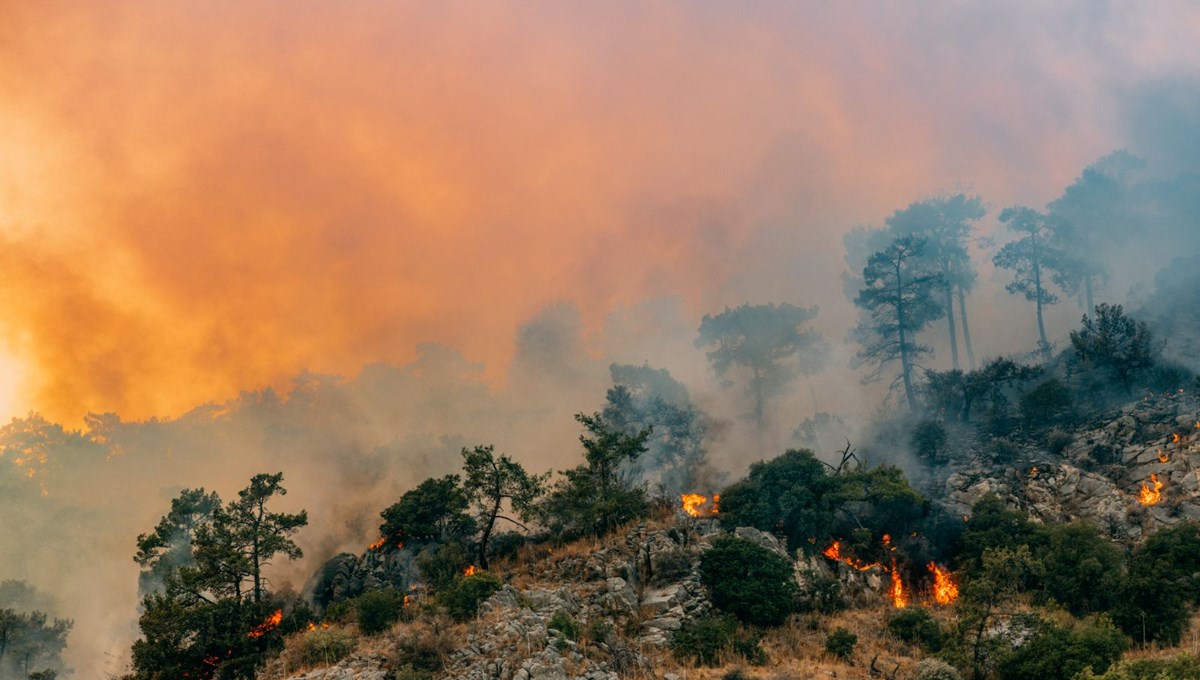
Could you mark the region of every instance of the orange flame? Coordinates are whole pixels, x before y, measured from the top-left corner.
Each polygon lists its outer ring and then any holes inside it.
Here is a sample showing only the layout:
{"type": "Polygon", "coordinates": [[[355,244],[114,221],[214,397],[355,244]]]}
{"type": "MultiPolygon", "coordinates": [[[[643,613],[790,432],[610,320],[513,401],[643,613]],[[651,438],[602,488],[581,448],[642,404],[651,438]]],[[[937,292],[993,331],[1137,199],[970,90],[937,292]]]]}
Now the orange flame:
{"type": "Polygon", "coordinates": [[[934,577],[934,581],[933,592],[935,600],[939,605],[947,605],[953,602],[958,597],[959,593],[958,587],[952,579],[949,571],[939,568],[934,562],[930,562],[927,567],[932,573],[934,577]]]}
{"type": "Polygon", "coordinates": [[[891,571],[891,583],[890,596],[894,607],[898,609],[906,608],[908,600],[904,590],[902,580],[893,560],[891,571]]]}
{"type": "Polygon", "coordinates": [[[1177,443],[1181,442],[1181,435],[1178,433],[1174,433],[1173,436],[1173,443],[1177,443]]]}
{"type": "Polygon", "coordinates": [[[1143,505],[1148,506],[1157,504],[1161,501],[1163,484],[1158,478],[1158,474],[1150,474],[1150,481],[1153,485],[1153,491],[1143,482],[1139,493],[1138,502],[1143,505]]]}
{"type": "Polygon", "coordinates": [[[384,547],[386,543],[386,537],[382,537],[370,545],[368,549],[371,550],[378,550],[384,547]]]}
{"type": "Polygon", "coordinates": [[[404,595],[403,598],[403,607],[407,607],[410,605],[411,599],[409,595],[404,595]]]}
{"type": "MultiPolygon", "coordinates": [[[[691,493],[681,495],[681,502],[683,511],[691,517],[699,517],[706,514],[702,507],[708,504],[709,500],[706,496],[699,494],[691,493]]],[[[707,514],[714,515],[719,513],[718,507],[720,495],[713,495],[711,507],[707,510],[707,514]]]]}
{"type": "Polygon", "coordinates": [[[1161,463],[1165,463],[1169,462],[1170,458],[1169,454],[1161,450],[1158,450],[1158,459],[1161,463]]]}
{"type": "Polygon", "coordinates": [[[471,576],[475,574],[479,571],[475,565],[469,565],[464,572],[464,576],[471,576]]]}
{"type": "MultiPolygon", "coordinates": [[[[307,625],[307,631],[314,631],[319,627],[314,623],[310,621],[307,625]]],[[[323,622],[318,626],[322,629],[328,629],[331,624],[323,622]]]]}
{"type": "Polygon", "coordinates": [[[253,629],[248,633],[248,637],[253,638],[258,638],[263,636],[277,628],[281,623],[283,615],[281,610],[277,610],[260,624],[253,629]]]}
{"type": "Polygon", "coordinates": [[[1030,473],[1030,477],[1033,478],[1037,477],[1037,476],[1039,472],[1038,468],[1036,465],[1031,467],[1030,473]]]}

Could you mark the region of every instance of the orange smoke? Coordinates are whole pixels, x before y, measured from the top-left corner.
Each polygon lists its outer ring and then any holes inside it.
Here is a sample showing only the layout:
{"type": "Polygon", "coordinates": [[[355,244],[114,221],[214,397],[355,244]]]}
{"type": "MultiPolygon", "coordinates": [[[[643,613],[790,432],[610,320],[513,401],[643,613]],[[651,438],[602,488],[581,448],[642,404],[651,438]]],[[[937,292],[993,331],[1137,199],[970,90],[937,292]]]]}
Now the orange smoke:
{"type": "Polygon", "coordinates": [[[283,614],[281,610],[277,610],[246,635],[251,638],[259,638],[276,629],[282,621],[283,614]]]}
{"type": "Polygon", "coordinates": [[[1156,505],[1161,501],[1163,484],[1158,478],[1158,474],[1150,474],[1150,481],[1153,485],[1153,490],[1143,482],[1138,496],[1138,502],[1143,505],[1148,506],[1156,505]]]}

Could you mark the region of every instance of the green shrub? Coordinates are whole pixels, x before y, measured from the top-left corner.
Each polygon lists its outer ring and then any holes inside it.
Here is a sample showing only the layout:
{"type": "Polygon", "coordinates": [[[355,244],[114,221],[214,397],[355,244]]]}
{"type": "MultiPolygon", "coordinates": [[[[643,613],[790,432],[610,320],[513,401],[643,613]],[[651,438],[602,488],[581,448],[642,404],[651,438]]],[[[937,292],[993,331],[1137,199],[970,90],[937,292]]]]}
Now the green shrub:
{"type": "Polygon", "coordinates": [[[1118,662],[1102,674],[1096,675],[1091,668],[1076,676],[1075,680],[1200,680],[1200,657],[1184,654],[1170,659],[1141,659],[1118,662]]]}
{"type": "Polygon", "coordinates": [[[551,630],[556,630],[568,639],[574,641],[578,641],[580,634],[580,626],[574,619],[564,612],[560,611],[554,614],[547,624],[547,628],[551,630]]]}
{"type": "Polygon", "coordinates": [[[672,643],[673,654],[678,661],[692,663],[696,666],[707,666],[714,667],[721,664],[723,654],[740,656],[751,664],[760,665],[765,663],[767,657],[759,644],[759,637],[742,629],[734,618],[726,615],[702,618],[687,622],[677,631],[672,643]]]}
{"type": "Polygon", "coordinates": [[[922,459],[931,464],[945,463],[946,446],[948,438],[946,430],[942,423],[932,420],[923,420],[915,426],[910,436],[909,442],[913,452],[922,459]]]}
{"type": "Polygon", "coordinates": [[[1069,416],[1073,405],[1073,398],[1071,392],[1062,382],[1055,378],[1051,378],[1039,384],[1020,398],[1020,408],[1023,420],[1028,425],[1035,428],[1043,427],[1059,421],[1069,416]]]}
{"type": "Polygon", "coordinates": [[[1193,575],[1200,571],[1200,524],[1189,520],[1157,531],[1131,554],[1127,571],[1123,578],[1112,611],[1113,620],[1137,643],[1146,643],[1156,641],[1170,645],[1178,644],[1187,623],[1189,606],[1200,602],[1200,584],[1193,575]]]}
{"type": "Polygon", "coordinates": [[[395,648],[395,665],[407,670],[409,675],[399,674],[397,678],[410,678],[410,680],[426,680],[443,669],[447,660],[455,650],[457,641],[453,634],[440,627],[436,627],[432,630],[418,630],[400,639],[395,648]]]}
{"type": "Polygon", "coordinates": [[[962,680],[962,675],[951,665],[939,659],[927,658],[918,663],[914,670],[913,680],[962,680]]]}
{"type": "Polygon", "coordinates": [[[1119,547],[1102,536],[1098,528],[1085,523],[1075,523],[1067,525],[1054,525],[1044,528],[1050,543],[1040,553],[1043,566],[1045,595],[1063,605],[1075,616],[1080,616],[1108,611],[1115,604],[1123,565],[1123,553],[1119,547]]]}
{"type": "Polygon", "coordinates": [[[338,626],[328,628],[317,628],[303,633],[299,645],[299,651],[302,662],[307,665],[333,665],[353,652],[356,646],[356,638],[348,631],[338,626]]]}
{"type": "Polygon", "coordinates": [[[463,573],[467,566],[471,564],[471,559],[464,547],[456,541],[435,546],[428,546],[420,552],[416,559],[416,564],[425,583],[436,592],[451,586],[463,573]]]}
{"type": "Polygon", "coordinates": [[[1101,618],[1097,623],[1081,624],[1073,628],[1066,628],[1053,624],[1042,624],[1033,638],[1017,648],[1015,652],[1000,664],[999,673],[1001,680],[1025,680],[1031,678],[1042,680],[1071,680],[1088,666],[1102,673],[1120,657],[1127,645],[1126,637],[1106,619],[1101,618]]]}
{"type": "Polygon", "coordinates": [[[851,656],[856,645],[858,639],[856,635],[844,627],[838,627],[827,636],[825,644],[826,651],[839,658],[845,659],[851,656]]]}
{"type": "Polygon", "coordinates": [[[756,625],[775,626],[782,624],[793,610],[797,591],[792,562],[785,557],[745,539],[726,536],[717,539],[710,550],[703,554],[700,567],[701,582],[709,589],[714,607],[732,614],[742,621],[756,625]]]}
{"type": "Polygon", "coordinates": [[[681,580],[689,575],[692,569],[692,556],[689,550],[681,548],[675,548],[655,555],[653,560],[651,582],[656,585],[665,585],[681,580]]]}
{"type": "Polygon", "coordinates": [[[926,609],[919,607],[909,607],[897,611],[890,619],[887,624],[887,629],[890,634],[907,643],[917,645],[928,651],[935,652],[941,648],[943,636],[940,627],[926,609]]]}
{"type": "Polygon", "coordinates": [[[404,593],[396,589],[388,589],[369,591],[352,600],[357,619],[358,628],[363,634],[372,635],[388,630],[402,617],[404,609],[404,593]]]}
{"type": "Polygon", "coordinates": [[[527,543],[526,537],[519,533],[508,531],[497,534],[490,539],[488,546],[489,559],[498,560],[515,555],[519,549],[527,543]]]}
{"type": "Polygon", "coordinates": [[[608,620],[596,618],[589,623],[587,631],[587,636],[591,641],[601,643],[608,643],[611,639],[614,633],[614,627],[608,620]]]}
{"type": "Polygon", "coordinates": [[[1053,455],[1057,455],[1063,452],[1073,441],[1073,437],[1070,433],[1054,427],[1045,435],[1044,445],[1047,451],[1053,455]]]}
{"type": "Polygon", "coordinates": [[[502,587],[503,583],[500,578],[488,572],[481,572],[468,576],[461,577],[437,596],[437,603],[446,608],[451,617],[457,621],[466,621],[474,618],[481,603],[502,587]]]}

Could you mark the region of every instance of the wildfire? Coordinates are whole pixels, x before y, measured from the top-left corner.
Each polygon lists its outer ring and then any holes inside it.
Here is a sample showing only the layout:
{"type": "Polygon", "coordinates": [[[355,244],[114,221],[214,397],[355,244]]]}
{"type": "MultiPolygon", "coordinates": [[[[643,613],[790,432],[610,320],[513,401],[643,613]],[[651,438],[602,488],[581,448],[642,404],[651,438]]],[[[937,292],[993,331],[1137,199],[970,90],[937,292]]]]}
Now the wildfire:
{"type": "Polygon", "coordinates": [[[1143,505],[1148,506],[1157,504],[1161,501],[1163,484],[1158,478],[1158,474],[1150,474],[1150,481],[1153,485],[1153,491],[1143,482],[1139,493],[1138,502],[1143,505]]]}
{"type": "Polygon", "coordinates": [[[469,565],[464,572],[464,576],[471,576],[475,574],[479,571],[475,565],[469,565]]]}
{"type": "Polygon", "coordinates": [[[407,607],[410,606],[411,601],[411,597],[408,595],[404,595],[403,598],[403,607],[407,607]]]}
{"type": "Polygon", "coordinates": [[[248,637],[253,638],[259,638],[276,629],[282,621],[282,610],[277,610],[260,624],[253,629],[248,633],[248,637]]]}
{"type": "Polygon", "coordinates": [[[834,541],[822,554],[832,560],[842,562],[850,566],[858,571],[866,571],[876,567],[880,568],[884,568],[882,564],[878,563],[867,563],[852,557],[846,556],[842,556],[840,550],[840,541],[834,541]]]}
{"type": "Polygon", "coordinates": [[[1161,463],[1165,463],[1169,462],[1170,458],[1169,454],[1161,450],[1158,450],[1158,459],[1161,463]]]}
{"type": "Polygon", "coordinates": [[[1180,443],[1182,439],[1181,435],[1178,433],[1173,433],[1173,443],[1180,443]]]}
{"type": "MultiPolygon", "coordinates": [[[[682,510],[691,517],[700,517],[706,513],[702,508],[709,503],[708,497],[700,494],[690,493],[681,495],[682,510]]],[[[712,515],[719,514],[719,493],[712,496],[711,508],[707,508],[707,514],[712,515]]]]}
{"type": "Polygon", "coordinates": [[[891,583],[890,596],[894,607],[898,609],[906,608],[908,600],[904,590],[902,581],[899,572],[895,567],[894,560],[891,571],[891,583]]]}
{"type": "Polygon", "coordinates": [[[933,562],[929,562],[928,568],[934,577],[933,593],[936,602],[941,605],[947,605],[953,602],[959,595],[958,587],[951,578],[949,571],[940,568],[933,562]]]}
{"type": "MultiPolygon", "coordinates": [[[[313,631],[318,629],[318,626],[312,622],[307,623],[307,631],[313,631]]],[[[331,626],[327,623],[322,622],[319,627],[319,628],[323,629],[327,629],[331,626]]]]}
{"type": "Polygon", "coordinates": [[[378,550],[382,548],[386,545],[386,537],[382,537],[376,541],[369,546],[369,550],[378,550]]]}

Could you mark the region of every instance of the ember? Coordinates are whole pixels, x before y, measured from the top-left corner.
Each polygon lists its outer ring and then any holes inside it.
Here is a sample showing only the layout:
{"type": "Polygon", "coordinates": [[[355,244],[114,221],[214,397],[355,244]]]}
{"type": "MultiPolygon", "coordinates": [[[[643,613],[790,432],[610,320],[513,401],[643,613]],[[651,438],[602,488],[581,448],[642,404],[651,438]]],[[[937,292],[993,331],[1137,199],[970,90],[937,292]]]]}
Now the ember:
{"type": "Polygon", "coordinates": [[[260,624],[250,631],[247,636],[251,638],[259,638],[276,629],[282,621],[282,610],[277,610],[260,624]]]}
{"type": "Polygon", "coordinates": [[[1139,493],[1138,502],[1143,505],[1149,506],[1158,504],[1161,500],[1163,483],[1158,478],[1158,474],[1150,474],[1150,481],[1153,485],[1153,489],[1149,488],[1144,481],[1139,493]]]}
{"type": "Polygon", "coordinates": [[[959,595],[958,587],[951,578],[949,571],[940,568],[933,562],[929,562],[928,568],[934,577],[934,581],[933,592],[935,600],[939,605],[947,605],[953,602],[959,595]]]}

